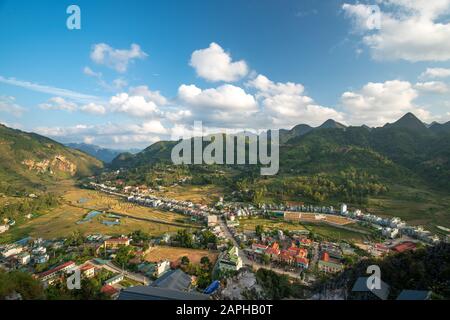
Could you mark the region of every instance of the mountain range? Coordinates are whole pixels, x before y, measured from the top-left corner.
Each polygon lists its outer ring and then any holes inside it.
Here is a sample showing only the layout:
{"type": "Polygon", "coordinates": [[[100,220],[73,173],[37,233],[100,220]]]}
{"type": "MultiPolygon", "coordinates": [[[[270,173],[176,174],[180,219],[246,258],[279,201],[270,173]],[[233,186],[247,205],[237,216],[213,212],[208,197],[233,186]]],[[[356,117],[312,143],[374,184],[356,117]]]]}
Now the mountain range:
{"type": "MultiPolygon", "coordinates": [[[[377,128],[370,128],[366,126],[347,126],[330,119],[325,122],[320,126],[315,128],[305,124],[298,125],[289,130],[280,129],[280,174],[301,175],[307,175],[325,173],[333,174],[342,170],[354,168],[393,183],[397,180],[415,179],[450,191],[450,121],[444,124],[434,123],[428,126],[411,113],[408,113],[397,121],[377,128]]],[[[112,161],[111,168],[136,168],[159,162],[170,163],[171,149],[178,141],[161,141],[153,144],[135,155],[128,153],[121,154],[112,161]]]]}
{"type": "Polygon", "coordinates": [[[83,143],[66,143],[65,145],[73,149],[76,149],[84,152],[106,163],[109,163],[121,153],[129,153],[133,154],[137,153],[141,151],[141,149],[132,149],[126,150],[112,149],[106,148],[91,144],[83,143]]]}

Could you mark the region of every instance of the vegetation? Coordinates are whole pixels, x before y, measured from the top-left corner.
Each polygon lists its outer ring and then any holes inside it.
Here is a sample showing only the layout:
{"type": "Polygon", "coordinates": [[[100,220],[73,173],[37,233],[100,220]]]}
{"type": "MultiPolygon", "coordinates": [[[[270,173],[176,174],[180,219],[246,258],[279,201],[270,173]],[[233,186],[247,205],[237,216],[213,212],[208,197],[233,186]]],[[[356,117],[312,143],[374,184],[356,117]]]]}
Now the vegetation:
{"type": "Polygon", "coordinates": [[[383,259],[377,259],[371,258],[362,260],[354,266],[347,269],[342,273],[336,277],[326,280],[318,285],[316,290],[321,291],[327,288],[331,289],[342,288],[346,289],[350,299],[354,297],[351,290],[355,282],[358,277],[367,277],[366,269],[370,265],[379,265],[381,272],[381,279],[390,286],[390,290],[389,299],[395,299],[403,289],[413,290],[432,290],[435,299],[450,299],[450,244],[443,243],[435,246],[420,248],[414,251],[406,251],[402,253],[394,254],[388,256],[383,259]]]}
{"type": "Polygon", "coordinates": [[[16,294],[20,294],[22,299],[27,300],[44,299],[45,297],[44,290],[40,281],[33,278],[31,274],[19,271],[12,271],[7,273],[0,270],[0,300],[7,298],[16,294]]]}
{"type": "Polygon", "coordinates": [[[103,167],[102,162],[80,151],[68,148],[48,138],[32,133],[27,133],[1,125],[0,126],[0,192],[9,195],[23,195],[29,192],[36,193],[36,189],[43,191],[51,184],[60,179],[91,175],[103,167]]]}
{"type": "Polygon", "coordinates": [[[263,288],[264,292],[265,299],[272,300],[280,300],[286,298],[303,298],[303,290],[301,286],[296,282],[292,283],[287,275],[281,275],[271,270],[260,268],[256,273],[257,283],[263,288]]]}

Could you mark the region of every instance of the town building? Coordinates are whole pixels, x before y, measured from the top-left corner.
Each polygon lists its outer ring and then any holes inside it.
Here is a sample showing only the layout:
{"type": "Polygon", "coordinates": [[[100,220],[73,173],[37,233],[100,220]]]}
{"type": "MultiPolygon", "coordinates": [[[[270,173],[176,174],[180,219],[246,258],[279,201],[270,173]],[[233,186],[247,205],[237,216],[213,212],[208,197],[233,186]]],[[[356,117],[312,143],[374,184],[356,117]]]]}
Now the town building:
{"type": "Polygon", "coordinates": [[[114,238],[106,239],[104,242],[104,247],[107,248],[116,249],[122,246],[129,246],[131,241],[129,238],[125,237],[122,237],[118,238],[114,238]]]}
{"type": "Polygon", "coordinates": [[[74,268],[75,266],[75,262],[71,261],[69,261],[49,270],[46,271],[39,274],[38,273],[38,278],[43,282],[49,284],[53,283],[56,280],[66,272],[74,268]]]}
{"type": "Polygon", "coordinates": [[[344,267],[340,262],[335,259],[330,258],[330,256],[328,252],[323,252],[322,257],[318,262],[318,266],[319,270],[328,273],[335,273],[341,271],[344,267]]]}
{"type": "Polygon", "coordinates": [[[154,274],[152,274],[156,277],[159,277],[166,272],[170,270],[170,261],[168,260],[164,260],[159,262],[155,265],[154,274]]]}
{"type": "Polygon", "coordinates": [[[95,276],[95,268],[94,266],[90,264],[86,264],[81,267],[80,270],[83,276],[87,278],[91,278],[95,276]]]}
{"type": "Polygon", "coordinates": [[[397,298],[397,300],[430,300],[432,292],[431,291],[423,290],[402,290],[397,298]]]}
{"type": "Polygon", "coordinates": [[[105,281],[105,285],[113,286],[113,285],[118,283],[124,280],[124,276],[123,274],[119,274],[105,281]]]}
{"type": "Polygon", "coordinates": [[[26,265],[30,263],[31,259],[31,255],[27,252],[22,252],[16,256],[16,258],[19,264],[24,265],[26,265]]]}
{"type": "Polygon", "coordinates": [[[225,252],[220,255],[219,260],[219,270],[228,270],[237,271],[242,268],[243,264],[242,260],[239,256],[239,250],[237,247],[233,246],[232,248],[225,252]]]}
{"type": "Polygon", "coordinates": [[[209,295],[192,291],[191,288],[192,281],[191,277],[179,269],[178,269],[167,272],[148,286],[137,286],[131,287],[121,290],[118,300],[205,300],[209,299],[209,295]]]}
{"type": "Polygon", "coordinates": [[[218,219],[217,215],[209,215],[207,218],[207,223],[208,227],[212,227],[216,226],[218,222],[218,219]]]}
{"type": "Polygon", "coordinates": [[[368,277],[359,277],[353,286],[352,291],[351,298],[357,300],[384,300],[388,299],[389,294],[390,290],[390,286],[384,282],[380,278],[380,288],[370,288],[367,283],[368,277]]]}

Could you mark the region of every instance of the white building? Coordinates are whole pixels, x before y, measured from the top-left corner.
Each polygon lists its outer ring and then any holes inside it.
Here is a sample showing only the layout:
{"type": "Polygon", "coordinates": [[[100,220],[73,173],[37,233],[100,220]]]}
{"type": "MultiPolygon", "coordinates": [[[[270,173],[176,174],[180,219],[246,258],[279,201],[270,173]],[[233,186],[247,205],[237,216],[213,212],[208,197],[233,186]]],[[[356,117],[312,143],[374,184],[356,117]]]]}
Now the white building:
{"type": "Polygon", "coordinates": [[[20,264],[25,265],[26,265],[31,262],[31,257],[29,253],[28,252],[24,252],[17,255],[17,260],[20,264]]]}
{"type": "Polygon", "coordinates": [[[7,258],[13,255],[16,255],[22,252],[23,251],[23,247],[18,245],[10,245],[6,247],[5,247],[1,253],[4,258],[7,258]]]}
{"type": "Polygon", "coordinates": [[[158,277],[162,274],[169,270],[170,270],[170,261],[166,260],[165,260],[158,262],[155,269],[155,276],[158,277]]]}
{"type": "Polygon", "coordinates": [[[208,227],[212,227],[216,226],[218,222],[218,219],[217,215],[209,215],[207,218],[207,223],[208,227]]]}
{"type": "Polygon", "coordinates": [[[341,203],[341,214],[343,214],[347,213],[348,209],[347,211],[347,206],[344,202],[342,205],[341,203]]]}
{"type": "Polygon", "coordinates": [[[387,227],[382,229],[382,234],[387,237],[392,239],[396,237],[398,235],[399,231],[397,228],[391,228],[387,227]]]}

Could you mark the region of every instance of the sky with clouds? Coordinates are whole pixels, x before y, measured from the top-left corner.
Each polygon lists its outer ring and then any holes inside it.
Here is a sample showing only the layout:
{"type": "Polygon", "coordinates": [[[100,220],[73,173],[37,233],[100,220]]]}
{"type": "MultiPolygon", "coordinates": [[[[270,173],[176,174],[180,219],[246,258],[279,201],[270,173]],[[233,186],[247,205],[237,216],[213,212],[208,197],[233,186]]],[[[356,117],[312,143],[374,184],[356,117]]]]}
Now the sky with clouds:
{"type": "Polygon", "coordinates": [[[407,112],[413,112],[426,123],[450,121],[450,0],[394,0],[348,1],[340,0],[318,1],[309,0],[147,1],[42,1],[0,0],[0,122],[12,127],[45,135],[61,142],[85,142],[113,148],[142,148],[159,140],[172,138],[185,134],[197,120],[210,132],[228,129],[253,129],[290,128],[297,124],[304,123],[316,126],[331,118],[349,125],[380,126],[396,120],[407,112]],[[81,10],[81,30],[70,30],[66,28],[67,6],[77,4],[81,10]]]}

